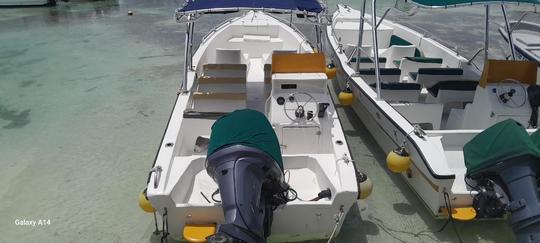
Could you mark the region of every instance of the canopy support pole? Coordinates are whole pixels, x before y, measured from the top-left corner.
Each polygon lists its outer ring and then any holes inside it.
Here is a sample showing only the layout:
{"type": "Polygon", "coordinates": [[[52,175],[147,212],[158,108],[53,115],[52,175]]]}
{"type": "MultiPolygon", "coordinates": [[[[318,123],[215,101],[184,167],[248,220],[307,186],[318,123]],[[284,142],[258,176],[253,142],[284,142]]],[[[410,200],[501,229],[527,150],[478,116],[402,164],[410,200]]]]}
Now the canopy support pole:
{"type": "Polygon", "coordinates": [[[323,39],[323,22],[322,18],[320,14],[318,14],[319,18],[318,17],[319,22],[318,20],[319,24],[318,22],[319,28],[319,34],[321,42],[320,44],[321,46],[321,51],[323,54],[325,49],[324,42],[325,44],[325,39],[323,39]]]}
{"type": "Polygon", "coordinates": [[[191,61],[190,44],[190,33],[192,29],[192,22],[190,22],[191,18],[191,14],[187,19],[188,19],[188,23],[186,24],[185,43],[185,47],[184,54],[185,54],[183,79],[181,83],[180,92],[186,92],[187,90],[187,86],[188,72],[190,68],[189,66],[192,64],[188,63],[191,61]]]}
{"type": "Polygon", "coordinates": [[[378,39],[376,25],[377,21],[376,20],[376,0],[372,0],[372,20],[371,24],[372,26],[373,46],[374,60],[375,64],[376,84],[377,100],[381,100],[381,85],[379,64],[378,43],[378,39]]]}
{"type": "Polygon", "coordinates": [[[512,60],[516,60],[516,58],[514,46],[512,35],[509,23],[506,12],[506,8],[505,8],[504,4],[501,4],[501,8],[505,22],[505,26],[507,34],[508,40],[509,45],[511,50],[511,54],[512,60]]]}
{"type": "Polygon", "coordinates": [[[324,52],[323,50],[321,34],[321,18],[319,14],[317,14],[317,24],[315,26],[316,35],[316,39],[318,51],[319,53],[323,53],[324,52]]]}
{"type": "Polygon", "coordinates": [[[485,5],[485,23],[484,42],[484,65],[486,64],[489,57],[489,17],[490,9],[489,5],[485,5]]]}
{"type": "Polygon", "coordinates": [[[190,71],[194,71],[193,66],[193,38],[194,28],[195,22],[192,22],[190,26],[189,33],[190,38],[189,41],[189,69],[190,71]]]}
{"type": "Polygon", "coordinates": [[[356,72],[358,73],[360,69],[360,63],[361,53],[360,49],[362,48],[363,38],[364,24],[365,12],[366,8],[366,4],[367,0],[364,0],[363,3],[361,10],[361,14],[360,19],[358,40],[356,58],[356,72]]]}

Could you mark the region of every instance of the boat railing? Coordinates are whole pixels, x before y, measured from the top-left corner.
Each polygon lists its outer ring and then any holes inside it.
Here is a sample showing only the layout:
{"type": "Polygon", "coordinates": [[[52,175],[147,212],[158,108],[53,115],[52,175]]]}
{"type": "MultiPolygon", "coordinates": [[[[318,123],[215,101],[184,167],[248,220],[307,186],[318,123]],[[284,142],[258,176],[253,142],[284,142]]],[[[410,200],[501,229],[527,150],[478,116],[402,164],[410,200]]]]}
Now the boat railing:
{"type": "Polygon", "coordinates": [[[216,32],[224,26],[233,22],[233,20],[237,18],[238,17],[232,17],[234,18],[230,18],[227,20],[218,25],[217,25],[206,34],[202,37],[202,39],[201,43],[205,42],[211,34],[215,33],[216,32]]]}
{"type": "Polygon", "coordinates": [[[289,25],[296,33],[297,34],[304,39],[307,40],[307,39],[303,33],[294,25],[292,25],[292,20],[289,20],[289,23],[286,22],[288,21],[284,19],[273,14],[272,13],[272,17],[273,17],[277,20],[284,24],[289,25]]]}

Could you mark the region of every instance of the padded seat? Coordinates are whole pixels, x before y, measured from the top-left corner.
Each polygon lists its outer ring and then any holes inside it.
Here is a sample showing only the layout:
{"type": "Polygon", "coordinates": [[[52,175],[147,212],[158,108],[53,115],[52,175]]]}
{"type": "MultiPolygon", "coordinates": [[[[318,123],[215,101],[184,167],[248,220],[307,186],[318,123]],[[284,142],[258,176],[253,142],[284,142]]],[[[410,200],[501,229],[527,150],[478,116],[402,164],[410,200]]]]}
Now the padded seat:
{"type": "Polygon", "coordinates": [[[198,85],[196,90],[200,92],[229,92],[231,93],[246,92],[246,78],[240,77],[235,77],[231,78],[227,77],[213,77],[203,76],[198,78],[198,85]]]}
{"type": "MultiPolygon", "coordinates": [[[[374,63],[372,59],[373,58],[367,57],[360,57],[360,63],[374,63]]],[[[379,57],[379,63],[386,63],[387,61],[388,60],[384,57],[379,57]]],[[[357,58],[356,57],[352,57],[350,61],[352,62],[350,63],[356,63],[357,58]]]]}
{"type": "MultiPolygon", "coordinates": [[[[406,102],[410,102],[417,103],[418,102],[421,90],[421,85],[414,83],[381,83],[381,95],[384,100],[389,101],[402,102],[402,101],[406,102]]],[[[374,89],[376,89],[376,84],[369,84],[374,89]]]]}
{"type": "MultiPolygon", "coordinates": [[[[379,74],[382,75],[393,75],[400,74],[401,72],[401,70],[396,68],[380,68],[379,70],[379,74]]],[[[375,68],[371,68],[367,69],[360,69],[359,72],[360,75],[375,75],[375,68]]]]}
{"type": "Polygon", "coordinates": [[[436,84],[441,81],[454,80],[461,80],[463,77],[463,69],[459,68],[419,68],[417,72],[411,72],[407,75],[409,75],[409,81],[418,83],[422,85],[426,88],[431,88],[436,84]]]}
{"type": "MultiPolygon", "coordinates": [[[[381,68],[379,69],[380,73],[380,77],[382,82],[387,83],[395,83],[399,82],[399,78],[401,74],[401,70],[396,68],[381,68]]],[[[361,77],[367,84],[371,84],[376,83],[376,79],[375,68],[371,68],[367,69],[360,69],[358,73],[359,77],[361,77]]]]}
{"type": "Polygon", "coordinates": [[[438,96],[440,91],[446,90],[467,91],[475,91],[477,86],[479,85],[478,81],[464,80],[451,80],[447,81],[441,81],[436,84],[430,88],[428,88],[428,90],[434,97],[438,96]]]}
{"type": "Polygon", "coordinates": [[[245,78],[247,75],[247,65],[243,64],[204,64],[203,67],[203,76],[216,77],[228,77],[226,78],[235,77],[241,77],[245,78]]]}
{"type": "Polygon", "coordinates": [[[394,60],[393,63],[397,66],[395,67],[400,67],[401,64],[403,59],[404,59],[407,61],[418,63],[422,63],[441,64],[438,66],[442,65],[443,59],[441,58],[420,57],[419,57],[405,57],[401,60],[394,60]]]}
{"type": "Polygon", "coordinates": [[[191,105],[190,109],[186,109],[185,113],[223,113],[223,114],[231,112],[238,109],[246,109],[246,93],[239,93],[217,92],[193,92],[191,98],[191,105]]]}
{"type": "MultiPolygon", "coordinates": [[[[366,69],[373,68],[375,67],[375,63],[373,62],[374,58],[366,57],[360,57],[360,61],[359,65],[361,69],[366,69]]],[[[379,57],[379,62],[381,67],[385,67],[386,65],[387,59],[384,57],[379,57]]],[[[357,59],[356,57],[352,57],[349,65],[354,68],[356,67],[356,63],[355,65],[357,59]]]]}
{"type": "Polygon", "coordinates": [[[477,81],[463,80],[459,80],[455,81],[451,80],[452,81],[441,81],[436,84],[432,87],[428,89],[429,93],[434,97],[436,97],[437,103],[441,103],[441,104],[453,102],[459,102],[464,103],[473,101],[476,89],[479,83],[477,81]]]}
{"type": "Polygon", "coordinates": [[[442,58],[419,57],[405,57],[400,60],[396,60],[395,59],[394,64],[402,70],[402,76],[399,78],[402,80],[406,79],[408,77],[408,73],[412,72],[416,72],[421,68],[441,68],[443,62],[442,58]]]}

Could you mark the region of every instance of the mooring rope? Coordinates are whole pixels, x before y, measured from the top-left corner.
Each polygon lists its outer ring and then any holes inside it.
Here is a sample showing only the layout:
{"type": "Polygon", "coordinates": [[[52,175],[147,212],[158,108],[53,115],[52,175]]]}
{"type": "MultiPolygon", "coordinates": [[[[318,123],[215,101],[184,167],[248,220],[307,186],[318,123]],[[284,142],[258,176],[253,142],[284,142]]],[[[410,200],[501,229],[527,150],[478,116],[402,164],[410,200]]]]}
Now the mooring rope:
{"type": "Polygon", "coordinates": [[[343,204],[340,208],[340,212],[337,218],[336,217],[336,222],[332,232],[330,236],[328,241],[326,242],[328,243],[332,242],[332,240],[334,237],[336,233],[338,227],[340,223],[342,218],[344,215],[343,204]]]}

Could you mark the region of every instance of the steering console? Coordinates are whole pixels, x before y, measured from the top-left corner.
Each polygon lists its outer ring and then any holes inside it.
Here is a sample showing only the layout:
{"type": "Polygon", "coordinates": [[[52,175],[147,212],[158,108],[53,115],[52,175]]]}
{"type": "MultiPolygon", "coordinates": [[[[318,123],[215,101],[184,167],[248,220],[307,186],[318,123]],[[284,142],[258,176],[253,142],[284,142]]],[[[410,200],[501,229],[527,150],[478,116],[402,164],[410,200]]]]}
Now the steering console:
{"type": "Polygon", "coordinates": [[[285,115],[293,122],[308,121],[313,121],[314,117],[318,114],[319,105],[314,96],[308,93],[304,92],[295,92],[288,95],[284,102],[283,106],[285,115]]]}

